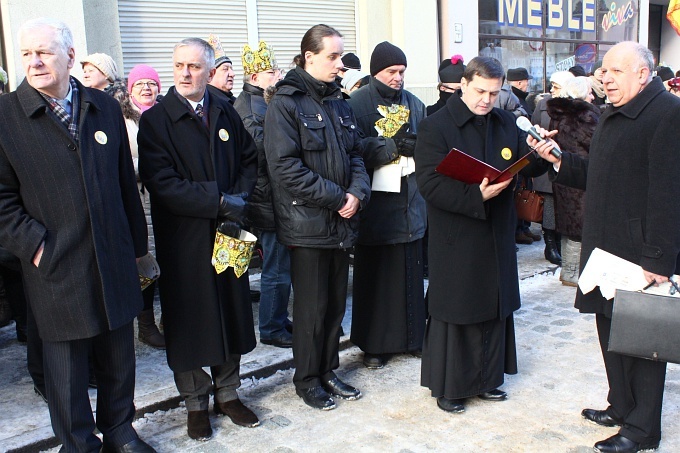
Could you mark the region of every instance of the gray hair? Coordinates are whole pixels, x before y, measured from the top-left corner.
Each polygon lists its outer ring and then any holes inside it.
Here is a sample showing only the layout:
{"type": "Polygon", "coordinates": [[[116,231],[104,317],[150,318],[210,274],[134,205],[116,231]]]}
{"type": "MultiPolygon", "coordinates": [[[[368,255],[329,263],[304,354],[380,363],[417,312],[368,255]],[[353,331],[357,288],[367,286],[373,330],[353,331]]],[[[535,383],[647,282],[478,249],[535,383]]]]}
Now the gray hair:
{"type": "Polygon", "coordinates": [[[68,55],[69,50],[74,48],[72,32],[66,24],[60,20],[42,17],[24,22],[20,27],[17,34],[18,42],[21,43],[22,34],[34,30],[45,28],[52,28],[55,32],[55,36],[56,42],[65,55],[68,55]]]}
{"type": "Polygon", "coordinates": [[[630,42],[631,47],[632,47],[636,54],[637,60],[637,67],[634,69],[638,70],[644,67],[649,68],[649,77],[647,82],[650,82],[653,76],[654,71],[655,67],[653,54],[648,48],[643,45],[636,42],[630,42]]]}
{"type": "Polygon", "coordinates": [[[213,47],[206,41],[200,38],[186,38],[181,41],[175,45],[173,50],[176,50],[181,47],[188,46],[194,46],[202,48],[206,65],[209,69],[213,69],[215,66],[215,53],[213,47]]]}
{"type": "Polygon", "coordinates": [[[592,89],[590,79],[587,77],[580,76],[567,80],[557,97],[576,99],[586,100],[592,89]]]}

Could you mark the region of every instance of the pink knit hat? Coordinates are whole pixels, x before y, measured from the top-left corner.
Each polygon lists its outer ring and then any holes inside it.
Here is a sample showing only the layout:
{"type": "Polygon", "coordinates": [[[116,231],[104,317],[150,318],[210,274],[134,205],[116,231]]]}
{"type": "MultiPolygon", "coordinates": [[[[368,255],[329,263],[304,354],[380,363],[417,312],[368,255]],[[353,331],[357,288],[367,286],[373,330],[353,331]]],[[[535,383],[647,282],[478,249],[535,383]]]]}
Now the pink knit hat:
{"type": "Polygon", "coordinates": [[[134,67],[130,72],[128,76],[128,91],[130,92],[134,83],[141,79],[150,79],[155,81],[158,85],[158,90],[161,94],[161,85],[158,73],[150,66],[141,64],[134,67]]]}

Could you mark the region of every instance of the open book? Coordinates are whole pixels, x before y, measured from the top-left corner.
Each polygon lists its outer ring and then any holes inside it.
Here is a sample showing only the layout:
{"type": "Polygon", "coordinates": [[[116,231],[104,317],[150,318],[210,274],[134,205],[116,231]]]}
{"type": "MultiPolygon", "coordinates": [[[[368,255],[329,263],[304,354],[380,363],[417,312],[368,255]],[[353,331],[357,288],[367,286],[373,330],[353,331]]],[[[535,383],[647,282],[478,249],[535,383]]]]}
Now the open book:
{"type": "Polygon", "coordinates": [[[447,176],[468,184],[480,184],[485,177],[489,179],[489,184],[496,183],[500,183],[510,179],[530,163],[529,156],[533,153],[529,153],[507,168],[501,171],[455,148],[453,148],[436,168],[436,171],[447,176]]]}

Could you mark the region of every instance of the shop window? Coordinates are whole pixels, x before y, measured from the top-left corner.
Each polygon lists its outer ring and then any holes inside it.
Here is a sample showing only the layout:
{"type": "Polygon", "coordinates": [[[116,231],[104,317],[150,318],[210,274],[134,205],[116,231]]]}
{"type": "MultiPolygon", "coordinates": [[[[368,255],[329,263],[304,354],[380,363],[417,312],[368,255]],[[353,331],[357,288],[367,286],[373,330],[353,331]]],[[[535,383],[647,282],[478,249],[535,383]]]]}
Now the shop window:
{"type": "Polygon", "coordinates": [[[531,91],[543,91],[547,89],[546,81],[554,71],[567,69],[577,64],[583,67],[587,73],[591,72],[595,62],[601,58],[611,45],[624,40],[636,41],[638,36],[639,0],[478,0],[479,22],[479,44],[480,54],[495,57],[503,63],[504,68],[526,67],[534,78],[531,82],[531,91]]]}

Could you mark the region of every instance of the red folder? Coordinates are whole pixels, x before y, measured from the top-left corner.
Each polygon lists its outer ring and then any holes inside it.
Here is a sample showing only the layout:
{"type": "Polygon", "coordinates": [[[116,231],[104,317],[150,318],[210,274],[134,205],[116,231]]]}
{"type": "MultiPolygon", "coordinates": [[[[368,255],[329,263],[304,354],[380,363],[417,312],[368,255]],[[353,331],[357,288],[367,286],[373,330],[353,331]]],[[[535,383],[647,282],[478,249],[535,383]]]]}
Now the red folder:
{"type": "Polygon", "coordinates": [[[480,184],[484,178],[488,178],[490,184],[495,183],[500,183],[510,179],[522,169],[530,163],[529,159],[530,153],[529,153],[506,169],[501,171],[455,148],[453,148],[436,168],[436,171],[447,176],[468,184],[480,184]]]}

